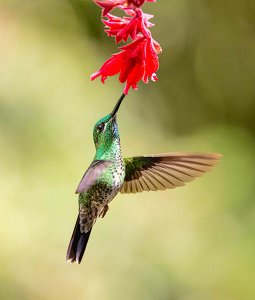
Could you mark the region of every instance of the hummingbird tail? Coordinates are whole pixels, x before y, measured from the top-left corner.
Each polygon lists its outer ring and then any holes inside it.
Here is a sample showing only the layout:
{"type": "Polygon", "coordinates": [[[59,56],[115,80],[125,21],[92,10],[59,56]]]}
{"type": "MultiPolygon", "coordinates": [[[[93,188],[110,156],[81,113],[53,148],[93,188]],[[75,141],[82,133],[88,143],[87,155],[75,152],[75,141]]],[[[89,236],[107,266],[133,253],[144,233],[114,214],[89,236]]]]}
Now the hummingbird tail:
{"type": "Polygon", "coordinates": [[[92,228],[87,232],[85,233],[81,233],[80,228],[79,216],[78,215],[77,219],[72,236],[68,247],[66,258],[67,262],[71,262],[72,263],[76,262],[79,264],[81,263],[89,238],[92,228]]]}

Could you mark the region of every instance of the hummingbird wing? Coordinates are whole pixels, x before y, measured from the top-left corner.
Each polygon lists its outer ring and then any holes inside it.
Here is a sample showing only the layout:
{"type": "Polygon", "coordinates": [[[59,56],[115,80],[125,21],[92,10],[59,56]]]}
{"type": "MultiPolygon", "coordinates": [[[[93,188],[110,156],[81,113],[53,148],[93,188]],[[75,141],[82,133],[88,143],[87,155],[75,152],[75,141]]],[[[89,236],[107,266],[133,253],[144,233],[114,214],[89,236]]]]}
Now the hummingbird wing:
{"type": "Polygon", "coordinates": [[[155,154],[129,158],[124,159],[126,171],[125,179],[120,191],[122,193],[135,193],[145,191],[155,191],[159,190],[172,189],[176,187],[182,186],[187,182],[191,181],[197,177],[210,170],[218,161],[222,155],[211,153],[207,154],[191,153],[166,153],[162,154],[155,154]]]}
{"type": "Polygon", "coordinates": [[[90,186],[92,186],[101,175],[106,169],[108,167],[112,164],[113,164],[113,161],[109,160],[94,160],[85,173],[82,178],[77,188],[75,193],[77,194],[84,193],[88,190],[90,186]]]}

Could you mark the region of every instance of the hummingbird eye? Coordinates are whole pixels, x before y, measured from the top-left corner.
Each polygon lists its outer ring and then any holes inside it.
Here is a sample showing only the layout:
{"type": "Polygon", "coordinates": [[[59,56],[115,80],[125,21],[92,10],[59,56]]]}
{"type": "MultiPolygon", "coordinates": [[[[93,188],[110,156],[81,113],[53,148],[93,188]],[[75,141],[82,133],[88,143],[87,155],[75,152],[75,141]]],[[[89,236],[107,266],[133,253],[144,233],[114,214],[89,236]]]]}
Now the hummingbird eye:
{"type": "Polygon", "coordinates": [[[102,123],[98,125],[97,128],[98,132],[102,132],[103,131],[105,127],[105,123],[102,123]]]}

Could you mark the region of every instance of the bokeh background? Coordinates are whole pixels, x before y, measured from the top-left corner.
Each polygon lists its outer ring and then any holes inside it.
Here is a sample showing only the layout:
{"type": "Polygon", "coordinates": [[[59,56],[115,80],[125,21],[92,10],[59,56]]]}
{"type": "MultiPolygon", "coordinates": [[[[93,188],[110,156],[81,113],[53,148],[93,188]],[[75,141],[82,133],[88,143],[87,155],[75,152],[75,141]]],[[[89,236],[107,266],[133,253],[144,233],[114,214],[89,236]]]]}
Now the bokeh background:
{"type": "Polygon", "coordinates": [[[64,258],[77,213],[77,197],[73,194],[76,186],[94,154],[92,127],[97,120],[111,111],[122,90],[117,78],[109,78],[106,85],[101,85],[100,81],[90,82],[89,77],[116,49],[113,40],[106,37],[100,19],[100,9],[88,0],[0,0],[0,299],[66,300],[75,299],[95,300],[99,299],[240,300],[255,300],[255,201],[254,197],[255,159],[255,0],[168,0],[147,4],[144,10],[155,15],[153,35],[161,44],[163,49],[160,59],[159,82],[146,85],[141,84],[138,92],[131,91],[121,108],[118,117],[124,156],[131,156],[146,153],[184,150],[218,152],[225,154],[223,160],[212,172],[180,189],[162,192],[133,195],[120,195],[112,202],[107,217],[98,221],[93,231],[84,260],[80,266],[67,264],[64,258]]]}

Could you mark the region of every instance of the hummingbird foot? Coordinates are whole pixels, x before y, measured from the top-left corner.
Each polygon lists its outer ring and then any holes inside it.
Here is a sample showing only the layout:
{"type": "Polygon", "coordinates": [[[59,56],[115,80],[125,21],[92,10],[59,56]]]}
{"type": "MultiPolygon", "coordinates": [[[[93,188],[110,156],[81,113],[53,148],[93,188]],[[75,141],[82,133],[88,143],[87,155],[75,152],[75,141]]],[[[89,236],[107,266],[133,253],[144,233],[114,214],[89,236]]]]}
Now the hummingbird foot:
{"type": "Polygon", "coordinates": [[[104,217],[109,209],[109,206],[107,205],[105,205],[99,216],[99,217],[104,218],[104,217]]]}

